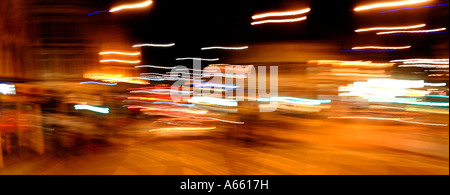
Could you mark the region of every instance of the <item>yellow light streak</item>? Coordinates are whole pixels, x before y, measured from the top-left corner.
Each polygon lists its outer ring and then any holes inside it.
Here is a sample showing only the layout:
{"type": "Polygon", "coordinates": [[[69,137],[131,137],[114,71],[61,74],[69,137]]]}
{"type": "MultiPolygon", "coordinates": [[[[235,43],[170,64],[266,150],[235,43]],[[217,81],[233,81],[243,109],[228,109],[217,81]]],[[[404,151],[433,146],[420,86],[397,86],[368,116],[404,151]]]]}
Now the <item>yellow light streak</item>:
{"type": "Polygon", "coordinates": [[[390,2],[384,3],[380,3],[363,6],[357,7],[353,10],[358,12],[360,11],[363,11],[372,9],[388,7],[392,7],[399,6],[416,4],[421,3],[428,2],[432,0],[407,0],[405,1],[390,2]]]}
{"type": "Polygon", "coordinates": [[[131,78],[127,78],[122,75],[105,74],[97,73],[88,73],[90,74],[85,74],[84,77],[85,78],[93,80],[100,80],[104,82],[115,83],[115,82],[119,82],[135,84],[149,84],[149,82],[147,81],[136,79],[131,78]]]}

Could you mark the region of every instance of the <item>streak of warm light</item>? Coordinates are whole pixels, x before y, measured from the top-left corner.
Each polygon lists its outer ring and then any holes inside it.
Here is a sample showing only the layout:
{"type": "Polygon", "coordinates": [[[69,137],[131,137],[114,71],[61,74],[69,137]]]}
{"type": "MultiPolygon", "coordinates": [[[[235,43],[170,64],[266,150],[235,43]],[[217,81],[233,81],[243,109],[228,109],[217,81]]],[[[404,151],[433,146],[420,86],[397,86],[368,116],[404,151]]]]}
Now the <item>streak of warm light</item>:
{"type": "Polygon", "coordinates": [[[396,64],[392,63],[374,63],[371,61],[348,61],[330,60],[310,60],[312,61],[308,61],[308,64],[327,65],[339,66],[343,66],[370,67],[390,67],[396,64]]]}
{"type": "Polygon", "coordinates": [[[136,56],[142,54],[139,52],[122,52],[112,51],[109,51],[105,52],[98,53],[101,55],[111,55],[109,54],[123,55],[136,56]]]}
{"type": "Polygon", "coordinates": [[[328,117],[331,119],[355,119],[372,120],[378,120],[393,121],[406,123],[419,124],[423,125],[438,126],[448,126],[448,124],[443,124],[427,123],[411,121],[409,121],[413,119],[409,118],[404,118],[406,119],[398,118],[386,118],[368,117],[359,117],[355,116],[357,117],[328,117]]]}
{"type": "Polygon", "coordinates": [[[433,7],[437,7],[442,6],[449,5],[449,3],[443,3],[445,4],[440,4],[427,6],[415,7],[411,7],[398,9],[385,11],[381,12],[382,13],[386,13],[400,11],[404,10],[417,9],[429,8],[433,7]]]}
{"type": "Polygon", "coordinates": [[[95,80],[100,80],[104,82],[114,83],[119,82],[135,84],[149,84],[149,82],[147,81],[143,81],[139,79],[128,79],[121,75],[103,74],[99,73],[90,73],[84,75],[84,78],[95,80]]]}
{"type": "Polygon", "coordinates": [[[148,131],[153,132],[164,131],[177,132],[184,132],[189,131],[187,132],[203,131],[214,130],[217,128],[215,127],[178,127],[174,128],[162,128],[150,130],[148,131]]]}
{"type": "Polygon", "coordinates": [[[230,100],[218,98],[208,97],[193,97],[187,101],[190,103],[200,104],[211,105],[218,105],[223,106],[236,107],[238,106],[238,102],[235,100],[230,100]]]}
{"type": "Polygon", "coordinates": [[[130,97],[127,99],[132,100],[148,101],[162,101],[169,102],[173,102],[173,100],[169,99],[154,98],[142,97],[130,97]]]}
{"type": "Polygon", "coordinates": [[[113,62],[122,63],[133,64],[137,64],[141,62],[140,60],[131,61],[123,60],[113,59],[110,59],[106,60],[102,60],[99,62],[104,63],[108,63],[113,62]]]}
{"type": "Polygon", "coordinates": [[[399,33],[404,34],[402,33],[406,34],[423,33],[425,33],[438,32],[447,30],[447,28],[438,28],[438,29],[422,30],[406,31],[396,31],[380,32],[376,34],[378,35],[395,34],[401,34],[399,33]]]}
{"type": "Polygon", "coordinates": [[[132,4],[131,4],[119,6],[115,7],[110,10],[110,12],[115,12],[126,9],[130,9],[146,7],[152,4],[154,2],[151,0],[149,0],[142,3],[132,4]]]}
{"type": "Polygon", "coordinates": [[[422,3],[432,1],[430,0],[407,0],[405,1],[390,2],[384,3],[378,3],[364,6],[356,7],[354,10],[358,12],[372,9],[380,8],[391,7],[407,5],[422,3]]]}
{"type": "Polygon", "coordinates": [[[250,48],[248,46],[236,47],[229,47],[217,46],[213,46],[211,47],[205,47],[200,49],[203,50],[242,50],[250,48]]]}
{"type": "Polygon", "coordinates": [[[404,46],[394,47],[390,47],[374,46],[362,46],[360,47],[353,47],[352,50],[356,50],[371,49],[380,49],[385,50],[385,49],[389,50],[393,50],[408,49],[412,47],[413,46],[404,46]]]}
{"type": "Polygon", "coordinates": [[[118,84],[116,83],[106,83],[98,82],[94,82],[90,81],[92,82],[82,82],[79,84],[96,84],[101,85],[114,86],[118,84]]]}
{"type": "Polygon", "coordinates": [[[172,69],[175,67],[165,67],[161,66],[149,65],[142,65],[138,66],[135,66],[135,68],[151,68],[166,69],[172,69]]]}
{"type": "Polygon", "coordinates": [[[395,30],[403,30],[419,28],[424,27],[427,25],[425,24],[420,24],[418,25],[406,26],[388,27],[378,27],[368,28],[358,29],[354,31],[357,32],[361,32],[374,31],[378,31],[395,30]]]}
{"type": "Polygon", "coordinates": [[[296,18],[290,19],[279,19],[267,20],[259,21],[251,23],[251,25],[257,25],[271,23],[287,23],[298,22],[303,21],[307,19],[306,15],[305,17],[296,18]]]}
{"type": "Polygon", "coordinates": [[[304,14],[310,12],[311,10],[310,8],[306,8],[306,9],[297,10],[295,11],[277,12],[266,13],[262,14],[254,15],[252,18],[256,20],[257,19],[259,19],[269,17],[289,16],[304,14]]]}
{"type": "Polygon", "coordinates": [[[203,58],[199,58],[187,57],[185,58],[179,58],[175,59],[178,61],[185,60],[192,60],[207,61],[217,61],[221,60],[219,58],[209,59],[203,58]]]}
{"type": "Polygon", "coordinates": [[[138,44],[133,46],[134,48],[139,47],[171,47],[175,46],[175,43],[171,43],[167,44],[138,44]]]}
{"type": "Polygon", "coordinates": [[[411,64],[409,65],[399,65],[399,67],[414,67],[429,68],[449,68],[449,65],[436,65],[420,64],[411,64]]]}

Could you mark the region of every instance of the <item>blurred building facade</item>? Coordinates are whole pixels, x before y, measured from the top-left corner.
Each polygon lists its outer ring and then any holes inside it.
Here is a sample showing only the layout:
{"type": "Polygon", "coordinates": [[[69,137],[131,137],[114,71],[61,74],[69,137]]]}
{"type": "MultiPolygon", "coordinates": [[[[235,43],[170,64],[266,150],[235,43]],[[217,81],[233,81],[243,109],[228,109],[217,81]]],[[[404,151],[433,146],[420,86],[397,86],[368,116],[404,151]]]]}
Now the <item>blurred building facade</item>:
{"type": "Polygon", "coordinates": [[[127,39],[125,33],[106,16],[94,17],[88,17],[87,14],[97,9],[98,2],[86,0],[71,0],[67,1],[49,0],[3,0],[0,7],[0,77],[4,80],[18,79],[33,80],[80,80],[85,73],[104,69],[99,62],[98,53],[104,49],[113,49],[115,45],[121,45],[122,48],[127,47],[131,48],[131,42],[119,42],[127,39]],[[111,40],[117,41],[112,44],[111,40]]]}

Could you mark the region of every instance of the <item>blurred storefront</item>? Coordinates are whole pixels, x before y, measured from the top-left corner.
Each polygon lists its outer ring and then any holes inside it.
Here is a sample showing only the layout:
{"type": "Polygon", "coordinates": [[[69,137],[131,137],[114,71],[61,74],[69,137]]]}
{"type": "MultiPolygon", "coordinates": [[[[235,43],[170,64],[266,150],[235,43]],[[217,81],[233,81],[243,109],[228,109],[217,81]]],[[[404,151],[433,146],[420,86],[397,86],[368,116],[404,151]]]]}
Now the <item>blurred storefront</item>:
{"type": "Polygon", "coordinates": [[[44,154],[44,144],[42,122],[42,111],[39,102],[43,99],[36,97],[28,97],[21,95],[12,95],[14,94],[4,95],[0,95],[0,132],[1,138],[0,167],[3,167],[3,156],[11,154],[18,154],[24,147],[39,154],[44,154]]]}

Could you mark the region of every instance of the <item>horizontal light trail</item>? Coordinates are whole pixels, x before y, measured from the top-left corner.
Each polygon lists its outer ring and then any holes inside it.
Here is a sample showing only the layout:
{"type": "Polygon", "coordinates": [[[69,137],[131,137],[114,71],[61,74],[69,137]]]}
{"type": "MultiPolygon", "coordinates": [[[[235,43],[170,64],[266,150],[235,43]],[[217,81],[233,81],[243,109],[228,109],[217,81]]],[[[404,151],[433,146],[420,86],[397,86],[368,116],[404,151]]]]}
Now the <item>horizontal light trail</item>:
{"type": "Polygon", "coordinates": [[[113,51],[110,51],[106,52],[102,52],[98,54],[103,55],[111,55],[109,54],[123,55],[136,56],[142,54],[139,52],[121,52],[113,51]]]}
{"type": "Polygon", "coordinates": [[[440,4],[428,6],[414,7],[404,8],[392,10],[380,12],[382,13],[386,13],[400,11],[404,10],[417,9],[427,8],[436,7],[442,6],[449,5],[449,3],[443,3],[445,4],[440,4]]]}
{"type": "Polygon", "coordinates": [[[221,60],[219,58],[209,59],[203,58],[199,58],[187,57],[185,58],[179,58],[175,59],[178,61],[187,60],[193,60],[208,61],[217,61],[221,60]]]}
{"type": "Polygon", "coordinates": [[[290,97],[272,97],[270,98],[259,98],[258,101],[261,102],[280,102],[293,104],[304,105],[320,105],[326,103],[331,103],[331,100],[324,100],[306,99],[290,97]]]}
{"type": "Polygon", "coordinates": [[[400,68],[405,67],[414,67],[429,68],[449,68],[449,65],[436,65],[420,64],[411,64],[407,65],[399,65],[400,68]]]}
{"type": "Polygon", "coordinates": [[[194,84],[194,87],[215,87],[220,88],[231,89],[235,89],[240,88],[240,86],[230,85],[219,84],[209,83],[204,83],[200,84],[194,84]]]}
{"type": "Polygon", "coordinates": [[[358,12],[360,11],[362,11],[379,8],[392,7],[399,6],[416,4],[421,3],[428,2],[432,0],[405,0],[407,1],[402,1],[383,3],[379,3],[363,6],[357,7],[353,10],[358,12]]]}
{"type": "Polygon", "coordinates": [[[368,28],[358,29],[354,31],[356,32],[360,32],[377,31],[395,30],[405,30],[419,28],[424,27],[427,25],[425,24],[421,24],[417,25],[407,26],[387,27],[378,27],[368,28]]]}
{"type": "Polygon", "coordinates": [[[174,127],[172,128],[162,128],[150,130],[148,131],[152,132],[156,132],[160,131],[165,132],[183,132],[190,131],[188,132],[204,131],[213,130],[217,128],[215,127],[174,127]]]}
{"type": "Polygon", "coordinates": [[[115,12],[120,11],[125,9],[129,9],[140,8],[148,6],[152,4],[154,2],[151,0],[149,0],[142,3],[132,4],[130,4],[120,6],[114,7],[109,11],[111,12],[115,12]]]}
{"type": "Polygon", "coordinates": [[[369,102],[376,103],[395,103],[402,104],[415,105],[424,106],[443,107],[449,107],[449,103],[447,102],[428,102],[414,101],[406,100],[398,98],[393,98],[395,99],[369,99],[369,102]]]}
{"type": "Polygon", "coordinates": [[[307,8],[303,9],[294,11],[276,12],[265,13],[263,14],[258,14],[251,17],[256,20],[257,19],[265,18],[270,17],[290,16],[299,15],[307,13],[311,11],[311,9],[309,8],[307,8]]]}
{"type": "Polygon", "coordinates": [[[172,69],[175,67],[166,67],[151,65],[142,65],[140,66],[135,66],[135,68],[152,68],[167,69],[172,69]]]}
{"type": "Polygon", "coordinates": [[[217,46],[213,46],[211,47],[205,47],[200,49],[203,50],[242,50],[250,48],[248,46],[236,47],[229,47],[217,46]]]}
{"type": "Polygon", "coordinates": [[[342,50],[339,52],[393,52],[398,50],[342,50]]]}
{"type": "Polygon", "coordinates": [[[280,19],[266,20],[254,22],[251,23],[251,25],[257,25],[271,23],[287,23],[298,22],[303,21],[307,19],[306,15],[305,17],[296,18],[290,19],[280,19]]]}
{"type": "Polygon", "coordinates": [[[236,107],[238,106],[238,102],[235,100],[230,100],[218,98],[208,97],[193,97],[189,100],[187,101],[190,103],[194,103],[198,104],[198,103],[202,104],[218,105],[223,106],[236,107]]]}
{"type": "Polygon", "coordinates": [[[140,63],[142,61],[138,60],[132,61],[123,60],[113,59],[109,59],[107,60],[102,60],[99,62],[104,63],[114,62],[121,63],[136,64],[140,63]]]}
{"type": "Polygon", "coordinates": [[[375,46],[362,46],[360,47],[353,47],[352,50],[363,50],[368,49],[385,50],[393,50],[408,49],[412,47],[413,46],[407,46],[391,47],[375,46]]]}
{"type": "Polygon", "coordinates": [[[116,83],[109,83],[95,82],[92,81],[88,82],[82,82],[79,84],[94,84],[103,85],[114,86],[118,84],[116,83]]]}
{"type": "Polygon", "coordinates": [[[368,117],[329,117],[329,119],[356,119],[373,120],[380,120],[393,121],[406,123],[417,124],[425,125],[436,126],[448,126],[448,124],[443,124],[427,123],[419,122],[409,121],[405,119],[399,118],[386,118],[368,117]]]}
{"type": "Polygon", "coordinates": [[[436,29],[424,30],[419,30],[403,31],[396,31],[380,32],[376,34],[378,35],[395,34],[408,34],[423,33],[438,32],[447,30],[447,28],[440,28],[436,29]]]}
{"type": "Polygon", "coordinates": [[[133,46],[134,48],[141,47],[172,47],[176,45],[175,43],[161,44],[156,44],[149,43],[145,44],[138,44],[133,46]]]}
{"type": "Polygon", "coordinates": [[[87,110],[100,113],[104,114],[108,114],[109,112],[109,108],[98,107],[89,105],[75,105],[75,110],[87,110]]]}

